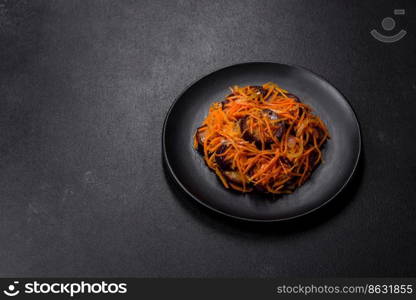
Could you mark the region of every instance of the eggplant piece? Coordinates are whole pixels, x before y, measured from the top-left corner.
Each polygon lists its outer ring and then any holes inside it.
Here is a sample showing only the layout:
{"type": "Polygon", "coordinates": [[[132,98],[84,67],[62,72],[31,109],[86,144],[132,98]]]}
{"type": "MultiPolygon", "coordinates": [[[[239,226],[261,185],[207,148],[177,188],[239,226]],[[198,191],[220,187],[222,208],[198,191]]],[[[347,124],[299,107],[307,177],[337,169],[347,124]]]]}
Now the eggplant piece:
{"type": "Polygon", "coordinates": [[[235,96],[235,94],[233,93],[228,94],[225,98],[225,99],[220,102],[221,104],[222,109],[224,109],[226,104],[230,102],[231,100],[228,98],[235,96]]]}
{"type": "Polygon", "coordinates": [[[238,124],[240,128],[241,133],[243,133],[242,136],[243,139],[249,142],[255,142],[256,140],[256,139],[253,134],[250,133],[247,129],[247,116],[246,116],[242,118],[238,121],[238,124]]]}
{"type": "Polygon", "coordinates": [[[225,171],[221,174],[223,174],[226,180],[234,184],[242,187],[243,185],[243,181],[240,175],[237,171],[225,171]]]}
{"type": "Polygon", "coordinates": [[[242,138],[250,143],[255,142],[255,143],[258,149],[259,148],[261,147],[261,143],[259,138],[258,137],[257,138],[255,133],[252,133],[247,130],[247,115],[239,120],[239,123],[240,131],[243,133],[242,138]]]}
{"type": "Polygon", "coordinates": [[[300,97],[298,97],[295,95],[291,93],[285,93],[286,96],[290,98],[292,98],[296,101],[295,102],[299,103],[301,102],[299,98],[300,97]]]}
{"type": "Polygon", "coordinates": [[[297,178],[293,177],[292,178],[285,182],[284,185],[285,188],[290,190],[294,190],[296,187],[296,182],[297,178]]]}
{"type": "Polygon", "coordinates": [[[227,101],[229,97],[235,96],[234,92],[233,92],[229,94],[225,97],[225,98],[227,101]]]}
{"type": "MultiPolygon", "coordinates": [[[[254,142],[255,146],[259,149],[262,149],[262,144],[260,140],[261,139],[256,136],[256,133],[252,133],[247,130],[247,116],[242,118],[241,118],[239,122],[240,131],[243,133],[242,138],[247,141],[251,143],[254,142]]],[[[269,140],[265,141],[264,145],[264,149],[271,149],[271,145],[273,144],[273,140],[269,140]]]]}
{"type": "Polygon", "coordinates": [[[290,148],[292,148],[296,146],[297,142],[297,140],[295,136],[291,135],[288,138],[287,142],[287,146],[290,148]]]}
{"type": "Polygon", "coordinates": [[[264,109],[263,112],[270,120],[277,120],[279,119],[279,115],[272,110],[268,109],[264,109]]]}
{"type": "Polygon", "coordinates": [[[315,129],[318,133],[318,141],[320,141],[324,138],[325,134],[323,130],[319,127],[315,127],[315,129]]]}
{"type": "Polygon", "coordinates": [[[205,125],[198,127],[195,135],[198,145],[197,151],[204,155],[204,143],[206,136],[206,130],[201,130],[203,129],[207,126],[205,125]]]}
{"type": "Polygon", "coordinates": [[[264,98],[267,94],[267,90],[265,89],[261,86],[250,86],[250,87],[255,89],[256,90],[258,94],[261,94],[264,98]]]}
{"type": "Polygon", "coordinates": [[[278,123],[277,128],[275,132],[275,136],[280,140],[282,137],[286,129],[287,125],[285,121],[283,122],[278,123]]]}
{"type": "MultiPolygon", "coordinates": [[[[230,163],[225,161],[225,156],[220,156],[216,155],[215,158],[215,160],[219,168],[223,171],[230,171],[231,169],[231,165],[230,163]]],[[[227,150],[228,146],[224,143],[216,150],[216,154],[222,154],[227,150]]]]}
{"type": "MultiPolygon", "coordinates": [[[[247,117],[244,117],[239,120],[239,124],[240,130],[243,133],[242,138],[247,141],[250,142],[254,142],[257,148],[261,149],[262,146],[259,138],[257,138],[255,133],[252,133],[247,130],[247,117]]],[[[282,121],[284,122],[280,122],[276,125],[277,127],[274,134],[278,140],[281,140],[288,126],[287,121],[282,121]]],[[[273,121],[276,117],[279,118],[278,114],[277,114],[271,110],[264,110],[265,114],[266,112],[273,121]]],[[[270,141],[265,141],[265,149],[270,149],[273,142],[272,140],[268,140],[270,141]]]]}
{"type": "Polygon", "coordinates": [[[221,108],[224,112],[225,108],[225,105],[230,102],[228,99],[224,99],[226,100],[221,101],[221,108]]]}
{"type": "Polygon", "coordinates": [[[318,162],[318,153],[316,151],[312,151],[309,158],[309,164],[313,166],[315,166],[318,162]]]}
{"type": "Polygon", "coordinates": [[[278,159],[284,164],[290,167],[293,166],[293,163],[286,157],[283,156],[278,159]]]}

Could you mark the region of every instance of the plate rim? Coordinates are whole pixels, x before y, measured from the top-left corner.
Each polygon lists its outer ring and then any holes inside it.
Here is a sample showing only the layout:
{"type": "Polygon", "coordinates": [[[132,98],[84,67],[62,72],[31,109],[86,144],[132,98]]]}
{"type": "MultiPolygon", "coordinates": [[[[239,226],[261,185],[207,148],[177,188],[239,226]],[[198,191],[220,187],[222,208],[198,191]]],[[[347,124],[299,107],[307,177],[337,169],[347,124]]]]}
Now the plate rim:
{"type": "Polygon", "coordinates": [[[224,216],[239,220],[260,223],[274,223],[296,219],[310,214],[326,205],[338,196],[350,182],[358,166],[360,160],[362,149],[362,140],[361,127],[356,113],[350,102],[344,94],[322,76],[305,67],[294,64],[289,64],[272,61],[249,61],[233,64],[218,68],[194,80],[183,89],[173,101],[168,110],[164,119],[162,131],[162,152],[164,161],[169,170],[170,174],[174,180],[181,188],[184,192],[198,203],[211,210],[224,216]],[[192,87],[200,81],[213,74],[229,68],[251,64],[271,64],[290,67],[310,73],[330,86],[338,92],[347,103],[353,114],[355,123],[358,130],[358,152],[355,159],[353,167],[348,177],[335,194],[319,205],[306,211],[289,217],[272,219],[259,219],[239,216],[228,213],[210,205],[201,200],[189,191],[178,178],[169,162],[166,146],[166,129],[169,118],[174,107],[184,94],[192,87]]]}

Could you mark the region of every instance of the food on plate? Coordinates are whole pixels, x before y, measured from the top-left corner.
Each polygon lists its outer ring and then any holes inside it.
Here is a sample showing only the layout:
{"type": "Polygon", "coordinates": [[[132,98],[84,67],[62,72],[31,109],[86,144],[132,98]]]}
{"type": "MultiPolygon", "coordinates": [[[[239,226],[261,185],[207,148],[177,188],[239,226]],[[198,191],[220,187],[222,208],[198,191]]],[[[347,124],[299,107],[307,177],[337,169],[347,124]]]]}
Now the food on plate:
{"type": "Polygon", "coordinates": [[[275,194],[290,193],[303,184],[322,161],[322,149],[329,137],[328,129],[320,118],[312,113],[311,107],[303,102],[296,96],[270,82],[262,85],[233,86],[229,95],[223,100],[212,104],[206,117],[201,125],[196,131],[194,137],[194,148],[202,155],[207,166],[214,171],[225,187],[242,192],[256,191],[275,194]]]}

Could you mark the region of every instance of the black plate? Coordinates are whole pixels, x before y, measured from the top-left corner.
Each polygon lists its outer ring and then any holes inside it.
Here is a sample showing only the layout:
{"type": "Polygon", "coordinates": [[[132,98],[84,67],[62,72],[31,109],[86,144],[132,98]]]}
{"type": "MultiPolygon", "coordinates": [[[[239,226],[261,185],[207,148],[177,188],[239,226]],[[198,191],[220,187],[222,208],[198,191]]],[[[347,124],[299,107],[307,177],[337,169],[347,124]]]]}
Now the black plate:
{"type": "Polygon", "coordinates": [[[355,115],[347,100],[330,84],[322,78],[303,68],[275,63],[265,63],[256,62],[235,65],[218,70],[200,79],[184,91],[172,105],[166,117],[163,130],[163,153],[168,168],[176,182],[194,199],[206,206],[225,215],[241,219],[255,221],[275,221],[289,219],[303,215],[320,207],[335,197],[349,181],[357,165],[361,148],[361,141],[359,125],[355,115]],[[193,148],[193,136],[197,127],[200,126],[212,102],[223,99],[229,92],[228,88],[233,85],[259,85],[271,81],[301,98],[302,102],[310,104],[315,112],[327,125],[331,138],[326,144],[323,156],[324,162],[314,172],[309,180],[292,194],[281,196],[251,193],[243,194],[225,189],[212,171],[207,168],[202,158],[193,148]]]}

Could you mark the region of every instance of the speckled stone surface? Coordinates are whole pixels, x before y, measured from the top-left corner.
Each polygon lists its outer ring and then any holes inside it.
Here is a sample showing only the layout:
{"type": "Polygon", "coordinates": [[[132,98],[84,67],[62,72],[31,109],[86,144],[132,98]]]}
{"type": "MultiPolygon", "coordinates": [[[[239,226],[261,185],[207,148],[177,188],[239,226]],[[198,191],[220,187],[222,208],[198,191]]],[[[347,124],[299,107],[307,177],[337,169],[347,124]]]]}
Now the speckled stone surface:
{"type": "Polygon", "coordinates": [[[415,136],[416,80],[415,1],[136,1],[3,1],[0,7],[0,276],[103,276],[178,277],[369,276],[416,276],[416,184],[415,136]],[[225,66],[246,61],[272,61],[303,66],[323,76],[345,95],[357,113],[363,134],[363,155],[357,174],[345,192],[328,206],[300,220],[270,225],[262,225],[233,221],[210,212],[185,196],[167,176],[161,158],[161,134],[164,117],[176,96],[191,83],[205,74],[225,66]],[[369,33],[375,27],[382,33],[381,20],[392,15],[396,21],[395,33],[402,28],[409,32],[401,41],[391,44],[378,43],[369,33]],[[393,16],[393,8],[406,8],[406,16],[393,16]]]}

